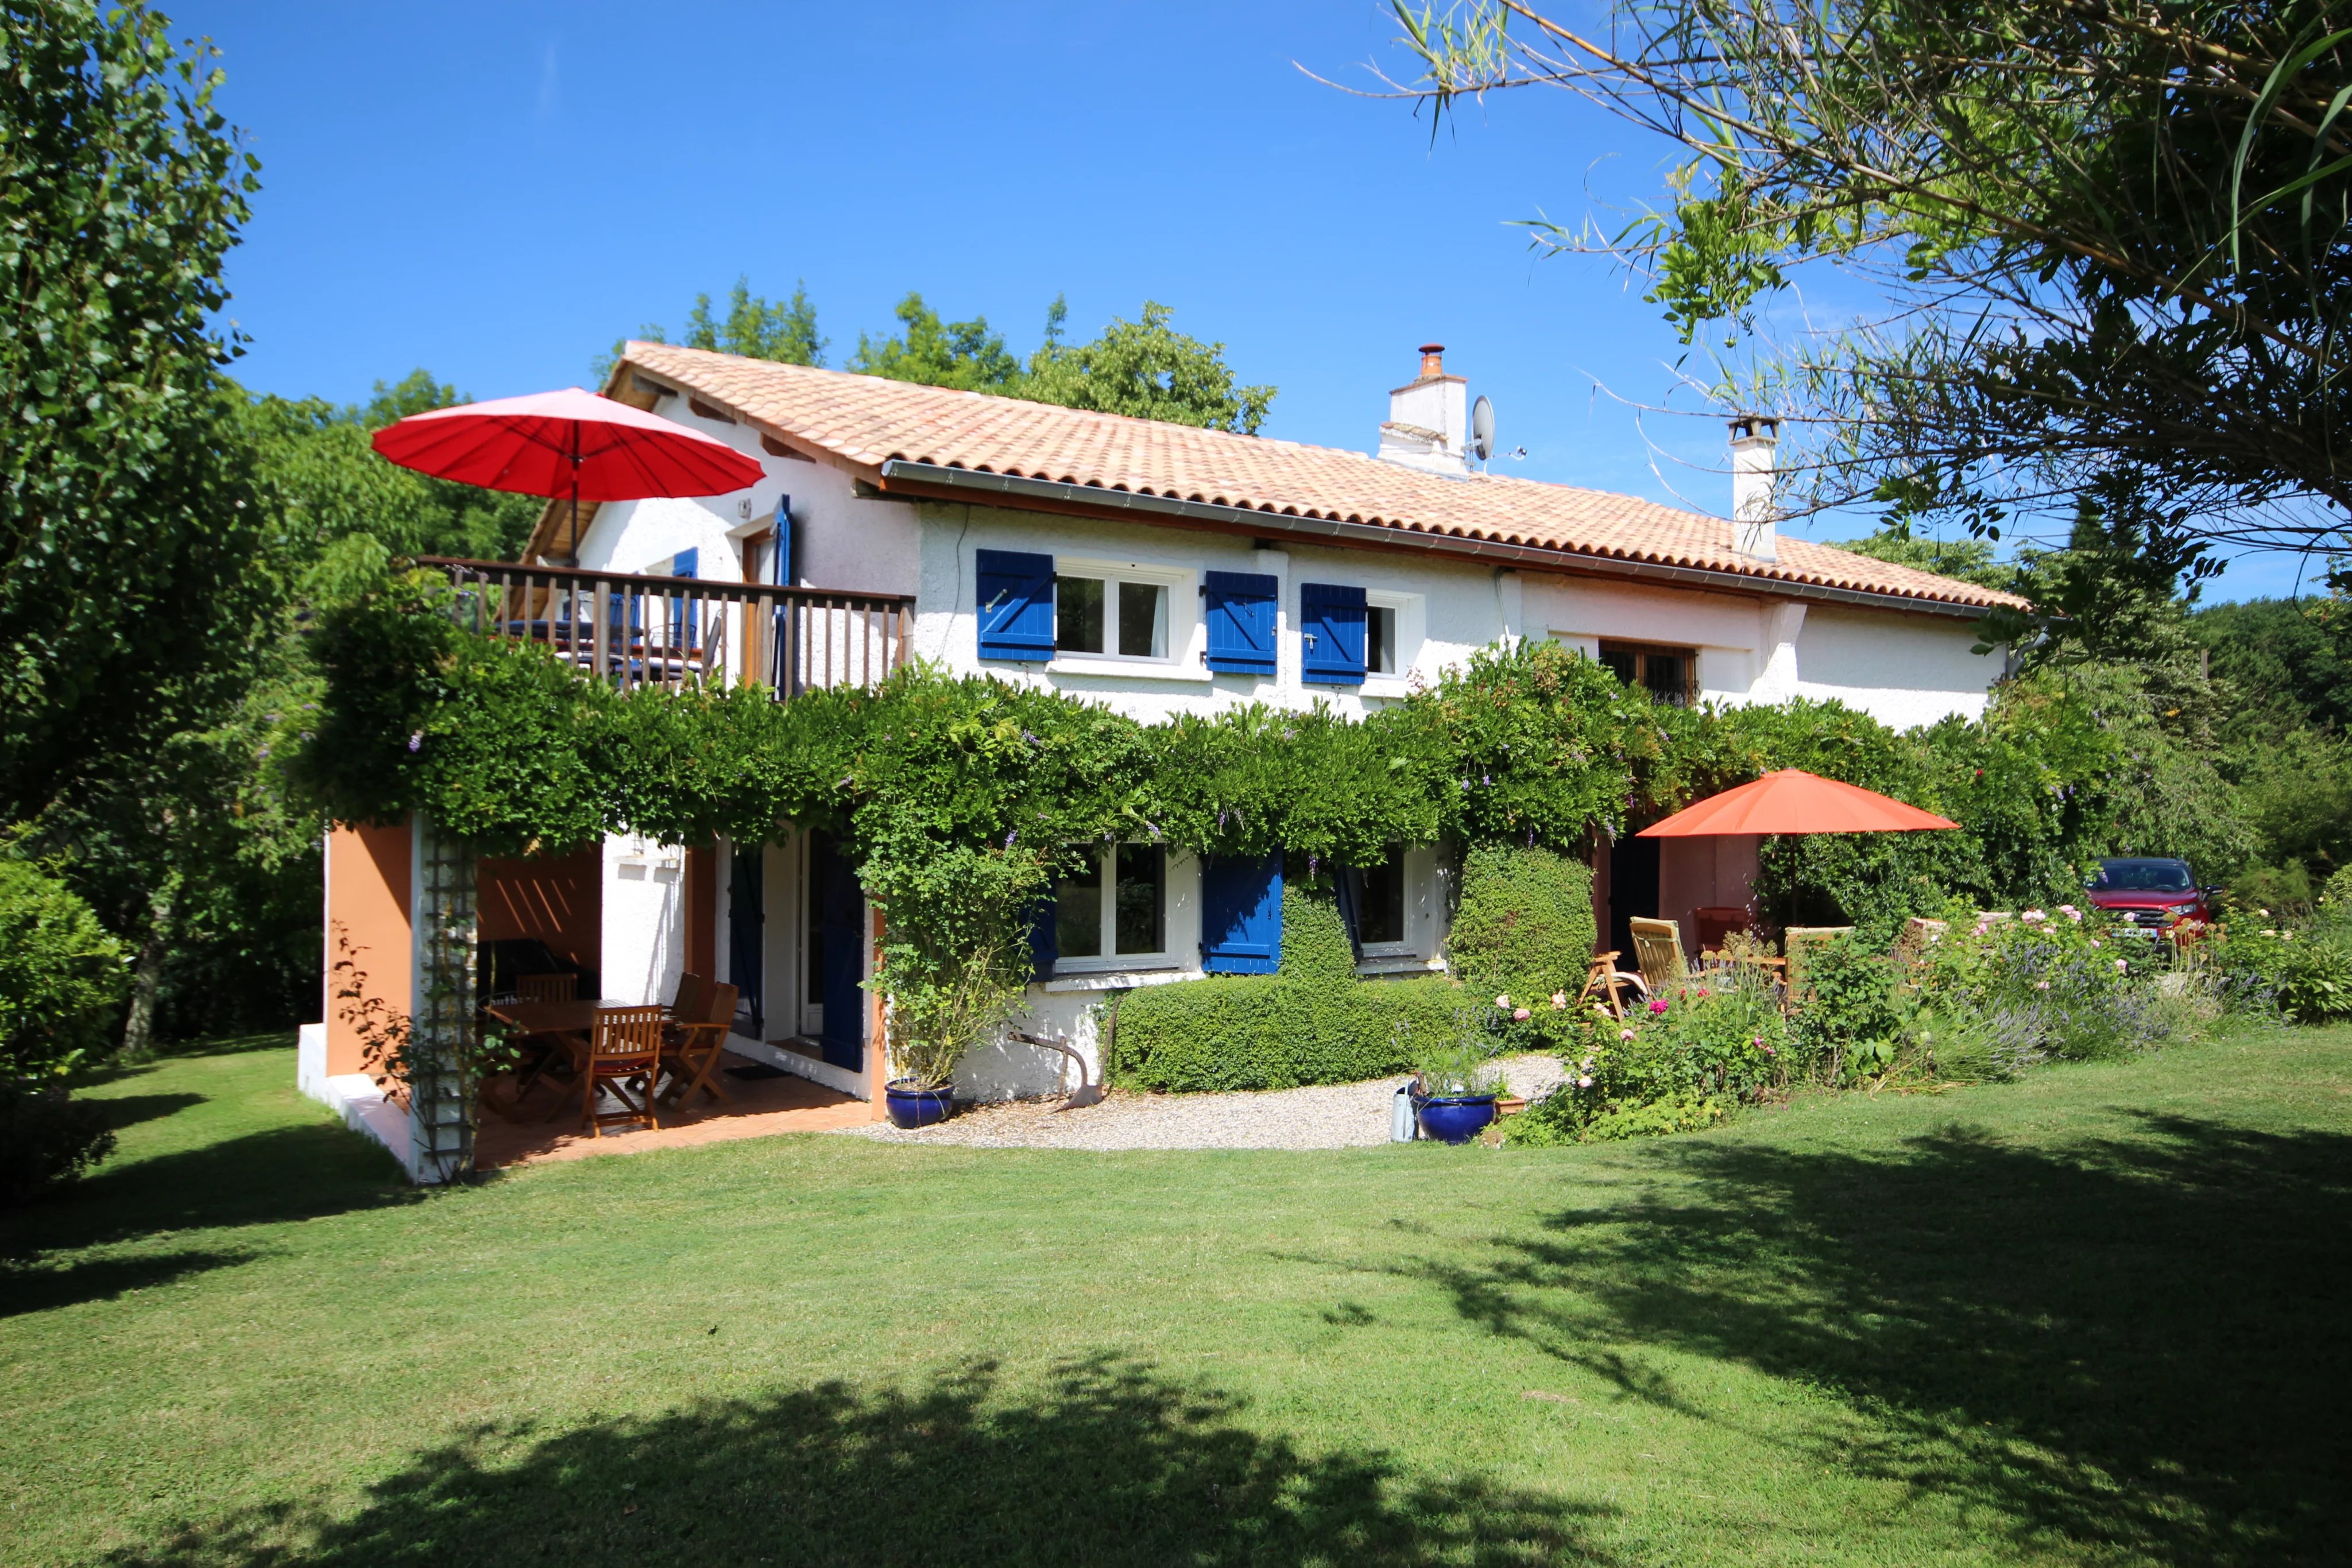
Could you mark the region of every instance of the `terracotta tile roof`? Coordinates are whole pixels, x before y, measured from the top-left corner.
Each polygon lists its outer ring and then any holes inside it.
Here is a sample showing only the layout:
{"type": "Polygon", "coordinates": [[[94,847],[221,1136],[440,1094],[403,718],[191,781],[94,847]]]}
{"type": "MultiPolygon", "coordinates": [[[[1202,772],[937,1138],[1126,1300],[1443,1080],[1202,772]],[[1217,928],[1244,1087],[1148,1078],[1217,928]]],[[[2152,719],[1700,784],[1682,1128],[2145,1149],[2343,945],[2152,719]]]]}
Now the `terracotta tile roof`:
{"type": "Polygon", "coordinates": [[[1579,556],[1706,570],[1757,579],[1759,591],[1777,581],[1966,606],[2023,605],[2015,596],[1782,535],[1776,563],[1757,562],[1733,551],[1729,521],[1601,491],[1497,476],[1447,478],[1352,452],[632,340],[614,375],[620,387],[634,366],[756,426],[874,474],[894,459],[1286,515],[1372,525],[1425,538],[1439,550],[1448,538],[1529,546],[1562,552],[1564,570],[1579,556]]]}

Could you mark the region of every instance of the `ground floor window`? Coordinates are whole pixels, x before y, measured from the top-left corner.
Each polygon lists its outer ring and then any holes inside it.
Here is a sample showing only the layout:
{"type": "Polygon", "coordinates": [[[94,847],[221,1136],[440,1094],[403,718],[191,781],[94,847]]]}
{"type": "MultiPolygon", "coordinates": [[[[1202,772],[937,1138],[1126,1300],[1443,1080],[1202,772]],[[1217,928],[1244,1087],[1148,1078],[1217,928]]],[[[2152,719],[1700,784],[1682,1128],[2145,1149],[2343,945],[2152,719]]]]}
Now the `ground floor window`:
{"type": "Polygon", "coordinates": [[[1627,685],[1645,687],[1656,700],[1670,706],[1685,706],[1696,701],[1696,650],[1604,641],[1599,646],[1599,661],[1627,685]]]}
{"type": "Polygon", "coordinates": [[[1165,953],[1166,862],[1164,848],[1151,845],[1122,845],[1093,853],[1086,870],[1058,881],[1055,889],[1055,936],[1058,957],[1065,959],[1159,956],[1165,953]]]}
{"type": "Polygon", "coordinates": [[[1360,869],[1358,910],[1360,945],[1368,949],[1379,946],[1401,946],[1406,940],[1406,878],[1403,848],[1391,845],[1383,859],[1360,869]]]}

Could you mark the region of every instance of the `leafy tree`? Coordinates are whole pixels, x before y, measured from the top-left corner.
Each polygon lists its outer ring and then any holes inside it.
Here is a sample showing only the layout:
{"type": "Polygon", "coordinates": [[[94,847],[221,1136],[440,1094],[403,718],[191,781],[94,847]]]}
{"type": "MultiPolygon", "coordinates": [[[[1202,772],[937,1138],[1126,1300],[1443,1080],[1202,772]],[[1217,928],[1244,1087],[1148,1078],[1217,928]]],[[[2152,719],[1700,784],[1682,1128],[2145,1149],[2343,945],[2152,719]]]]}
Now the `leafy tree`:
{"type": "Polygon", "coordinates": [[[209,325],[226,301],[221,262],[247,215],[257,167],[212,101],[221,78],[205,48],[176,49],[165,18],[134,3],[113,10],[62,1],[0,6],[0,414],[12,434],[0,448],[0,819],[34,817],[175,728],[232,704],[285,585],[270,570],[272,513],[236,430],[236,401],[223,390],[218,369],[235,351],[209,325]]]}
{"type": "Polygon", "coordinates": [[[2113,485],[2146,496],[2136,549],[2155,554],[2221,542],[2307,549],[2340,538],[2352,497],[2342,344],[2352,304],[2351,37],[2332,8],[2305,0],[1632,0],[1595,31],[1514,0],[1480,0],[1439,16],[1399,3],[1407,45],[1426,73],[1403,89],[1443,110],[1466,95],[1536,83],[1575,91],[1677,144],[1685,156],[1661,204],[1613,235],[1538,227],[1541,243],[1611,251],[1637,268],[1686,341],[1717,339],[1715,391],[1728,402],[1792,406],[1809,416],[1787,499],[1812,507],[1877,498],[1899,522],[1942,511],[1996,538],[2012,510],[2072,519],[2085,495],[2114,513],[2113,485]],[[1877,291],[1890,308],[1827,337],[1776,338],[1772,306],[1814,265],[1843,270],[1877,291]]]}
{"type": "Polygon", "coordinates": [[[1020,361],[1006,349],[1002,334],[992,329],[983,315],[963,322],[946,322],[912,290],[893,310],[902,328],[899,335],[875,339],[861,331],[858,347],[848,366],[851,371],[904,382],[1014,395],[1023,378],[1020,361]]]}
{"type": "Polygon", "coordinates": [[[374,394],[365,405],[338,407],[321,399],[251,398],[243,414],[243,435],[255,452],[258,470],[286,513],[296,555],[307,561],[333,541],[366,534],[399,554],[443,554],[490,559],[513,559],[527,540],[543,503],[537,498],[436,479],[383,461],[368,445],[371,433],[415,413],[470,402],[468,397],[419,368],[396,383],[375,382],[374,394]]]}
{"type": "Polygon", "coordinates": [[[1049,313],[1045,341],[1032,357],[1018,395],[1062,405],[1254,434],[1261,426],[1276,391],[1268,385],[1235,386],[1234,371],[1223,362],[1223,343],[1206,344],[1170,328],[1171,307],[1146,300],[1139,323],[1115,318],[1095,341],[1069,348],[1059,342],[1067,306],[1058,297],[1049,313]]]}
{"type": "MultiPolygon", "coordinates": [[[[898,381],[968,390],[1208,428],[1256,434],[1276,392],[1272,386],[1237,385],[1222,342],[1205,343],[1171,329],[1171,308],[1146,300],[1139,322],[1115,318],[1097,339],[1078,345],[1066,343],[1067,302],[1058,296],[1048,310],[1043,340],[1024,364],[983,316],[949,322],[912,290],[894,308],[900,330],[879,338],[862,331],[847,369],[898,381]]],[[[827,340],[818,334],[815,309],[800,284],[788,303],[775,304],[749,292],[748,278],[738,278],[723,319],[713,315],[709,295],[698,295],[685,329],[684,345],[772,361],[821,366],[827,340]]],[[[618,344],[596,370],[600,384],[621,352],[618,344]]],[[[649,341],[669,341],[665,329],[648,325],[639,334],[649,341]]]]}
{"type": "Polygon", "coordinates": [[[815,310],[808,298],[803,279],[797,282],[790,301],[772,304],[764,298],[750,295],[747,277],[739,277],[730,293],[725,319],[713,320],[709,294],[698,295],[687,326],[686,346],[794,364],[822,366],[828,340],[819,334],[815,310]]]}
{"type": "Polygon", "coordinates": [[[1945,540],[1890,530],[1854,539],[1833,542],[1834,547],[1885,562],[1909,567],[2003,591],[2013,591],[2017,575],[2016,567],[1996,560],[1996,546],[1981,539],[1945,540]]]}
{"type": "Polygon", "coordinates": [[[2214,675],[2230,681],[2265,732],[2308,726],[2336,736],[2352,735],[2352,601],[2331,597],[2315,601],[2260,599],[2203,608],[2189,618],[2190,635],[2208,653],[2214,675]]]}

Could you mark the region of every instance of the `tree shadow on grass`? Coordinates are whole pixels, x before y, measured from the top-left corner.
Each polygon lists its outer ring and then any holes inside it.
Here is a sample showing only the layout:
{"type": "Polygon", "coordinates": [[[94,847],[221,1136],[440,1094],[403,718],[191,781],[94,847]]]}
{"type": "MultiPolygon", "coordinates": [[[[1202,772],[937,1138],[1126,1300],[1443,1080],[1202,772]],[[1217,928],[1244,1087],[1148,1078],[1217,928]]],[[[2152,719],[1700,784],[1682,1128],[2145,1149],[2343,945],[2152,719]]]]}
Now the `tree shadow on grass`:
{"type": "Polygon", "coordinates": [[[2200,1564],[2341,1561],[2352,1513],[2352,1363],[2342,1323],[2352,1280],[2352,1137],[2314,1133],[2266,1134],[2187,1117],[2146,1115],[2141,1137],[2028,1148],[1952,1129],[1877,1155],[1696,1142],[1653,1151],[1663,1165],[1696,1186],[1624,1210],[1561,1214],[1483,1266],[1413,1265],[1407,1271],[1445,1285],[1464,1316],[1596,1371],[1641,1398],[1664,1396],[1607,1347],[1645,1342],[1841,1390],[1864,1412],[1865,1437],[1823,1437],[1813,1459],[1948,1495],[2008,1525],[2017,1545],[2096,1544],[2154,1560],[2200,1564]]]}
{"type": "Polygon", "coordinates": [[[376,1565],[691,1561],[700,1563],[1382,1564],[1600,1562],[1584,1531],[1603,1510],[1465,1480],[1408,1480],[1378,1456],[1349,1452],[1313,1456],[1240,1424],[1234,1401],[1169,1382],[1144,1364],[1103,1357],[1065,1364],[1046,1388],[1023,1397],[1002,1394],[988,1365],[912,1392],[860,1393],[835,1383],[760,1400],[722,1401],[542,1437],[527,1428],[484,1428],[376,1484],[356,1513],[267,1512],[187,1532],[153,1554],[117,1556],[117,1563],[194,1568],[215,1564],[376,1565]]]}
{"type": "MultiPolygon", "coordinates": [[[[340,1126],[322,1123],[273,1128],[144,1159],[110,1162],[61,1193],[0,1217],[0,1316],[99,1299],[245,1260],[257,1254],[246,1248],[191,1248],[157,1255],[76,1257],[88,1249],[114,1247],[154,1237],[278,1223],[416,1201],[420,1197],[385,1152],[340,1126]]],[[[179,1095],[133,1096],[129,1103],[179,1099],[179,1095]]],[[[91,1102],[110,1107],[125,1100],[91,1102]]]]}

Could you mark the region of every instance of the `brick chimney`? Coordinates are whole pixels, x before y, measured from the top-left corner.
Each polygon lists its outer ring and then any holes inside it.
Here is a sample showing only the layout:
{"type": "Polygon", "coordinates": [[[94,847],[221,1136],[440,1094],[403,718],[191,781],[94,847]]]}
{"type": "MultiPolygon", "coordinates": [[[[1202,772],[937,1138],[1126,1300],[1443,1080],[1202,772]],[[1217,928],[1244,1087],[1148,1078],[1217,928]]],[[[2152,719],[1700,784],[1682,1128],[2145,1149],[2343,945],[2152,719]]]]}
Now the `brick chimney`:
{"type": "Polygon", "coordinates": [[[1420,369],[1416,380],[1391,391],[1390,418],[1381,426],[1378,457],[1428,472],[1464,476],[1469,475],[1466,380],[1444,372],[1442,343],[1420,345],[1420,369]]]}
{"type": "Polygon", "coordinates": [[[1778,420],[1768,416],[1742,415],[1729,421],[1732,475],[1732,512],[1734,549],[1738,554],[1760,562],[1777,561],[1777,533],[1774,495],[1778,420]]]}

